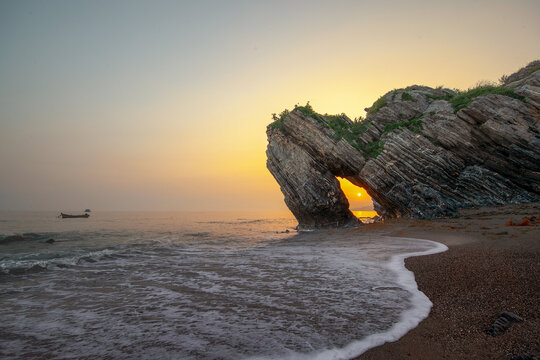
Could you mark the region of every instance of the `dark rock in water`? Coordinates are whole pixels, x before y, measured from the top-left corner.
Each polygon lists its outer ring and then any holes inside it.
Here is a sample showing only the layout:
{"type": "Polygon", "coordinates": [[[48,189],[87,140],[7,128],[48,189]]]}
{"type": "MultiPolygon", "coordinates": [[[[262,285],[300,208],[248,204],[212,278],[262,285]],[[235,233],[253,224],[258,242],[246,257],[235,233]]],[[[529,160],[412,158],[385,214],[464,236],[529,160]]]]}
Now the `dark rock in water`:
{"type": "Polygon", "coordinates": [[[377,215],[372,218],[374,223],[380,222],[384,219],[380,216],[377,215]]]}
{"type": "Polygon", "coordinates": [[[349,210],[349,205],[335,177],[344,177],[357,186],[364,187],[373,200],[375,210],[385,218],[413,217],[428,218],[457,215],[460,208],[540,201],[540,70],[533,66],[508,77],[504,87],[484,89],[481,93],[470,92],[457,94],[451,90],[416,86],[391,91],[382,97],[371,107],[365,121],[354,122],[344,115],[333,116],[316,114],[309,105],[282,113],[268,128],[267,167],[280,185],[287,205],[299,222],[299,229],[350,225],[358,221],[349,210]]]}
{"type": "Polygon", "coordinates": [[[49,244],[51,244],[55,242],[55,240],[51,238],[51,239],[46,240],[45,242],[49,244]]]}
{"type": "Polygon", "coordinates": [[[25,237],[24,237],[20,235],[12,235],[6,237],[1,240],[0,239],[0,244],[3,244],[16,241],[20,241],[25,240],[25,237]]]}
{"type": "Polygon", "coordinates": [[[486,331],[490,335],[494,337],[498,336],[505,332],[509,327],[515,323],[523,322],[523,319],[517,315],[509,312],[502,312],[495,321],[486,331]]]}

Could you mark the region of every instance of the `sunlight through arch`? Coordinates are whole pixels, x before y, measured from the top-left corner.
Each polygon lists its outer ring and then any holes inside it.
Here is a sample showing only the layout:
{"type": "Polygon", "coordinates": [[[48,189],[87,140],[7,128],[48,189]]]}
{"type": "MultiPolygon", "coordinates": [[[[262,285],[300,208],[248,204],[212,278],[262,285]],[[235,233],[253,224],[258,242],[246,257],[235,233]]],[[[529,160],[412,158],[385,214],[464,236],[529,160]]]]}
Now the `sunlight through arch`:
{"type": "Polygon", "coordinates": [[[375,211],[374,211],[372,198],[363,187],[359,187],[353,184],[345,178],[337,177],[341,188],[343,192],[347,198],[349,202],[349,208],[353,213],[357,217],[361,219],[364,218],[371,218],[379,214],[375,211]]]}

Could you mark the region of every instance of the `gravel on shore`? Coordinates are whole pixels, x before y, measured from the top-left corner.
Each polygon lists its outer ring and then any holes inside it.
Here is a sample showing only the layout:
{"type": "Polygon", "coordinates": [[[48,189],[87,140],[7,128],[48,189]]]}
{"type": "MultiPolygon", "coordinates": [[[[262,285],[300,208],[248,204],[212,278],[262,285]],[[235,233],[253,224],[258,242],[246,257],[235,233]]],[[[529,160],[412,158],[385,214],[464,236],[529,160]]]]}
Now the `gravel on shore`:
{"type": "Polygon", "coordinates": [[[399,340],[370,350],[357,358],[363,360],[424,359],[428,360],[447,359],[469,359],[510,360],[521,354],[540,356],[540,222],[527,226],[505,226],[511,217],[515,223],[525,217],[540,216],[540,203],[464,210],[459,217],[433,220],[399,220],[366,226],[356,231],[379,232],[394,235],[434,240],[446,244],[450,249],[446,252],[433,255],[409,258],[405,262],[407,268],[413,271],[420,290],[424,292],[434,304],[430,316],[399,340]],[[487,335],[486,330],[502,311],[509,311],[523,318],[523,322],[514,324],[499,337],[487,335]]]}

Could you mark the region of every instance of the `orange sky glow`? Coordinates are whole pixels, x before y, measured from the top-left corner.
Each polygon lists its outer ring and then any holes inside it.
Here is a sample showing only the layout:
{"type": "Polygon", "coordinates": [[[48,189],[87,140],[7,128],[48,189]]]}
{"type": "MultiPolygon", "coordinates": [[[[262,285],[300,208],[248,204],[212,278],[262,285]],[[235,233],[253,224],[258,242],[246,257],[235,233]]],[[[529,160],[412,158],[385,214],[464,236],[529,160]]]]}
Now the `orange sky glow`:
{"type": "MultiPolygon", "coordinates": [[[[353,118],[365,115],[364,109],[389,90],[415,84],[466,89],[481,80],[497,81],[500,76],[514,71],[540,55],[540,1],[409,1],[379,1],[215,2],[123,1],[103,2],[0,2],[0,167],[0,210],[52,210],[89,208],[107,210],[286,210],[279,187],[266,168],[266,126],[271,120],[271,114],[308,102],[320,113],[344,113],[353,118]]],[[[353,209],[369,209],[370,199],[342,182],[353,209]]]]}

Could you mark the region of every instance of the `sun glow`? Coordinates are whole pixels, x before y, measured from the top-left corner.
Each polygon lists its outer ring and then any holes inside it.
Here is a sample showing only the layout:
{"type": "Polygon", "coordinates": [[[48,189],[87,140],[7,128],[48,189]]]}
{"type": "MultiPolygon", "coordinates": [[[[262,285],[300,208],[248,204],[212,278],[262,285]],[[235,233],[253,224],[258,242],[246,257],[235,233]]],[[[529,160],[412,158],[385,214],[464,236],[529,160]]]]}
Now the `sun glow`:
{"type": "MultiPolygon", "coordinates": [[[[468,6],[465,13],[453,2],[420,1],[416,2],[347,1],[338,6],[328,1],[305,6],[305,2],[216,2],[216,11],[209,11],[208,2],[129,2],[129,16],[124,16],[123,7],[97,1],[65,7],[62,2],[1,2],[0,42],[3,52],[0,58],[0,162],[0,209],[54,210],[87,206],[104,210],[286,210],[282,191],[266,167],[267,126],[273,113],[310,101],[316,112],[360,117],[385,92],[415,84],[466,89],[481,79],[496,81],[503,74],[509,74],[539,56],[537,44],[539,1],[500,2],[481,1],[484,5],[468,6]],[[208,190],[219,181],[220,191],[208,190]],[[505,28],[492,19],[505,19],[505,28]]],[[[363,190],[339,180],[353,210],[372,209],[371,197],[363,190]]]]}
{"type": "Polygon", "coordinates": [[[348,200],[350,209],[354,211],[357,210],[369,211],[373,210],[373,204],[371,198],[364,188],[356,186],[346,179],[338,177],[337,179],[340,183],[341,188],[348,200]]]}

